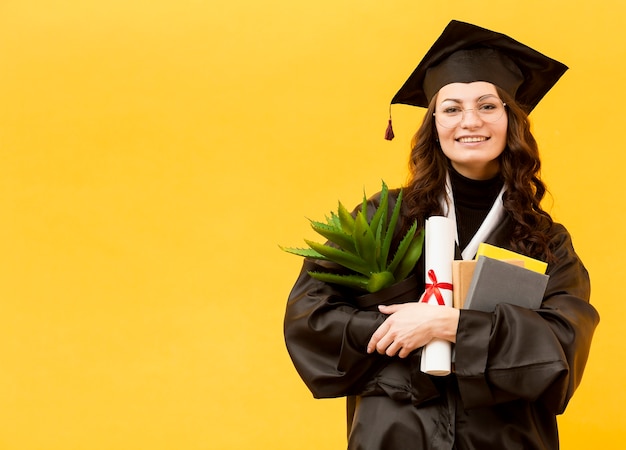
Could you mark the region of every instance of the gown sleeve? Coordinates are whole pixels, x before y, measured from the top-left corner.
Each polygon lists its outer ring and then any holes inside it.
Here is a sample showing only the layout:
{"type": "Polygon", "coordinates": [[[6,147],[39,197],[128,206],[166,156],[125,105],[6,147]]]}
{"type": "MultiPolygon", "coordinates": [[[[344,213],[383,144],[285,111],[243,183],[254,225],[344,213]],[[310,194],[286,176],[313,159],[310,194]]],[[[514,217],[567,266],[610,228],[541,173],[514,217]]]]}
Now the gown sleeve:
{"type": "Polygon", "coordinates": [[[463,404],[468,409],[487,406],[518,399],[541,402],[556,415],[562,413],[580,382],[588,356],[593,333],[599,321],[599,314],[589,302],[590,292],[589,274],[573,249],[570,235],[562,225],[554,224],[551,247],[555,253],[556,262],[548,266],[549,281],[540,310],[531,310],[507,304],[504,298],[493,313],[467,310],[461,310],[457,335],[455,369],[463,404]]]}
{"type": "Polygon", "coordinates": [[[379,368],[384,357],[376,353],[370,355],[366,351],[366,346],[372,334],[384,322],[384,317],[381,313],[373,311],[362,311],[352,306],[346,294],[331,285],[310,277],[307,272],[315,269],[315,262],[305,259],[302,271],[295,284],[288,299],[284,322],[284,332],[287,349],[297,371],[314,396],[318,398],[340,397],[358,393],[369,376],[379,368]]]}

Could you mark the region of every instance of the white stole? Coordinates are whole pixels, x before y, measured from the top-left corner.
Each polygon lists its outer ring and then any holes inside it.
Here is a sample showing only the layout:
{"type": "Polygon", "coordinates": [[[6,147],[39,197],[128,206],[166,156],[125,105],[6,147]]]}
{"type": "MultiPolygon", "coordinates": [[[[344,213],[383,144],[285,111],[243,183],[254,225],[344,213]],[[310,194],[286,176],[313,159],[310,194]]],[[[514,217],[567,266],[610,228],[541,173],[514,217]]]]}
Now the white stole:
{"type": "MultiPolygon", "coordinates": [[[[505,190],[504,185],[496,198],[491,209],[485,218],[483,222],[473,237],[465,248],[461,252],[463,260],[470,260],[474,258],[477,252],[479,244],[483,242],[501,221],[504,217],[505,213],[503,205],[502,197],[505,190]]],[[[453,221],[456,232],[456,243],[459,245],[458,232],[453,194],[450,178],[448,173],[446,181],[446,198],[442,199],[442,204],[444,215],[453,221]]]]}

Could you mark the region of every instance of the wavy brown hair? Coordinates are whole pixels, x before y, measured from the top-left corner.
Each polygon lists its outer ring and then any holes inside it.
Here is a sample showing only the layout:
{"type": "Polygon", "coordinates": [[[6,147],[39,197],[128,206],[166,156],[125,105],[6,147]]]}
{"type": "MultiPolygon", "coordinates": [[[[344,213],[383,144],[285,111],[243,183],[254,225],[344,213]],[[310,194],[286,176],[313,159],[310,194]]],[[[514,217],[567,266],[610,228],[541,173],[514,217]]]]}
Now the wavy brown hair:
{"type": "MultiPolygon", "coordinates": [[[[530,123],[527,115],[506,92],[496,87],[499,96],[506,105],[508,120],[506,147],[500,156],[500,171],[506,190],[503,199],[504,208],[514,221],[514,229],[510,242],[512,248],[518,252],[549,261],[554,260],[549,245],[548,229],[552,224],[552,217],[539,205],[548,190],[540,178],[541,165],[537,143],[530,130],[530,123]]],[[[449,161],[442,151],[438,141],[434,116],[436,96],[430,104],[420,128],[413,138],[409,164],[410,173],[407,185],[404,189],[404,205],[409,216],[417,219],[422,226],[426,217],[443,214],[440,200],[445,191],[446,177],[449,161]]]]}

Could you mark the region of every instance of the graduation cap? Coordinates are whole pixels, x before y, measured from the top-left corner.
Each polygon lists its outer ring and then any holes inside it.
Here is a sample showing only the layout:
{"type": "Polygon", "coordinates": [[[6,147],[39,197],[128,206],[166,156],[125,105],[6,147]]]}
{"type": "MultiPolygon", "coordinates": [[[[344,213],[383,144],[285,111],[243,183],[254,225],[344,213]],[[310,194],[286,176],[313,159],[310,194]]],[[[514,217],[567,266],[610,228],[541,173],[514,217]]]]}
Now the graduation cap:
{"type": "MultiPolygon", "coordinates": [[[[526,113],[530,113],[568,68],[563,64],[503,34],[463,22],[452,20],[393,98],[391,104],[397,103],[423,107],[428,107],[430,101],[440,88],[448,84],[456,82],[467,83],[477,81],[484,81],[492,83],[509,93],[526,113]]],[[[386,136],[388,140],[394,139],[390,118],[386,136]]]]}

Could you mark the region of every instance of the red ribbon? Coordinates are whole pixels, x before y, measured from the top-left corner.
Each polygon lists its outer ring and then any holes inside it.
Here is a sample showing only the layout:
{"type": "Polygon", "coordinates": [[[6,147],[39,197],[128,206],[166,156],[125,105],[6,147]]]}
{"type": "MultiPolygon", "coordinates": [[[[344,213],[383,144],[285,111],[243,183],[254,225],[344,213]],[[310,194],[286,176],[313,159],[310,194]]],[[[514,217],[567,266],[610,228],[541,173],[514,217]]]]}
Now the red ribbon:
{"type": "Polygon", "coordinates": [[[426,283],[426,290],[422,300],[422,302],[428,302],[430,296],[434,295],[439,305],[445,305],[445,303],[442,295],[440,289],[452,290],[454,286],[450,283],[438,283],[434,270],[430,269],[428,272],[428,276],[433,283],[426,283]]]}

